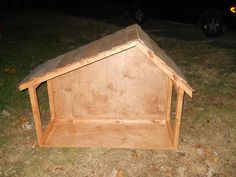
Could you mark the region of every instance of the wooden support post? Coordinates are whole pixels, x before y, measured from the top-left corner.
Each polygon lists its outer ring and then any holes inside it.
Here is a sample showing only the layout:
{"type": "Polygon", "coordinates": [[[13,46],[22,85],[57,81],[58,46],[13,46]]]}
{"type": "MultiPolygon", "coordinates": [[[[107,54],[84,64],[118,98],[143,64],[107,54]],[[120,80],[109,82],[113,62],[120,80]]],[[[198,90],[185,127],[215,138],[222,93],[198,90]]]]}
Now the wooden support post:
{"type": "Polygon", "coordinates": [[[30,87],[29,90],[30,101],[31,103],[32,111],[35,124],[36,132],[38,140],[39,146],[42,146],[42,139],[43,141],[42,136],[43,138],[42,130],[42,126],[41,122],[40,113],[39,109],[37,96],[36,89],[35,87],[30,87]]]}
{"type": "Polygon", "coordinates": [[[172,92],[173,84],[171,80],[172,79],[168,79],[167,95],[167,99],[166,112],[166,122],[169,135],[169,136],[171,140],[173,146],[173,130],[171,126],[170,118],[171,114],[170,116],[171,112],[171,108],[172,92]]]}
{"type": "Polygon", "coordinates": [[[177,149],[178,145],[179,137],[180,128],[181,120],[182,111],[183,103],[184,91],[183,89],[179,87],[177,92],[177,96],[176,111],[175,118],[174,133],[174,137],[173,148],[177,149]]]}
{"type": "Polygon", "coordinates": [[[47,82],[47,89],[48,93],[49,105],[50,109],[51,119],[54,120],[55,118],[55,108],[54,104],[53,91],[52,82],[53,81],[49,80],[47,82]]]}

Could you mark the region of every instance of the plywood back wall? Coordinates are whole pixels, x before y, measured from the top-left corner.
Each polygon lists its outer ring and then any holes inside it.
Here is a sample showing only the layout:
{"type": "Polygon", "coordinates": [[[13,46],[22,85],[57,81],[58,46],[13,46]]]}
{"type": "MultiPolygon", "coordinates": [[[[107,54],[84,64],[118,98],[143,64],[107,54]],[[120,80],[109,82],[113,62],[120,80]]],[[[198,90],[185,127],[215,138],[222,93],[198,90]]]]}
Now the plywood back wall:
{"type": "Polygon", "coordinates": [[[165,112],[167,83],[168,77],[142,53],[137,48],[133,48],[105,59],[86,66],[56,78],[52,80],[54,95],[55,109],[57,118],[107,118],[144,119],[142,118],[153,119],[159,117],[164,120],[165,116],[165,112]]]}

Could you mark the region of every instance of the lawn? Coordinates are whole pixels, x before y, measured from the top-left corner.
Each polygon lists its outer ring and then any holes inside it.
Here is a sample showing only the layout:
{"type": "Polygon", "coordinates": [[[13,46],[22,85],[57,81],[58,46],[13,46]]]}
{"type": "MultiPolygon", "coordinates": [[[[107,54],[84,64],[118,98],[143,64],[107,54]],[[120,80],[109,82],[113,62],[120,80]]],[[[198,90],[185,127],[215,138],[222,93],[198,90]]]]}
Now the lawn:
{"type": "MultiPolygon", "coordinates": [[[[26,91],[20,92],[17,87],[19,82],[33,69],[39,64],[58,55],[118,30],[121,26],[101,21],[70,16],[54,12],[36,10],[32,11],[23,10],[8,12],[4,27],[4,31],[0,40],[0,176],[56,176],[109,177],[112,171],[120,169],[126,177],[168,176],[219,177],[236,176],[236,108],[236,49],[203,42],[199,40],[184,40],[161,33],[150,33],[151,36],[168,55],[173,58],[193,87],[196,91],[191,99],[185,96],[184,110],[182,120],[180,143],[179,149],[175,151],[120,149],[98,148],[39,148],[37,143],[28,94],[26,91]]],[[[45,85],[39,87],[40,100],[43,117],[48,117],[48,110],[46,98],[45,85]]]]}

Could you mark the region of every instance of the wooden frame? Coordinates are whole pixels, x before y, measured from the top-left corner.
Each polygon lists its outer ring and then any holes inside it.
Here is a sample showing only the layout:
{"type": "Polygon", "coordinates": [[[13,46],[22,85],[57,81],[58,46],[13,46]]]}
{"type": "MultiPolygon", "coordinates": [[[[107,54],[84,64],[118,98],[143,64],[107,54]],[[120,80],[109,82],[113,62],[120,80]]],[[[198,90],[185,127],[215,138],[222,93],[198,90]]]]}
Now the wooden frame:
{"type": "Polygon", "coordinates": [[[138,25],[133,25],[104,38],[53,59],[38,67],[24,80],[20,83],[19,87],[21,90],[28,88],[39,146],[46,147],[109,147],[132,148],[157,149],[175,149],[178,147],[183,101],[185,91],[191,98],[193,90],[184,77],[179,69],[171,59],[158,47],[138,25]],[[44,132],[42,129],[40,112],[36,89],[41,83],[46,81],[47,85],[49,103],[51,119],[44,132]],[[177,92],[176,108],[173,128],[171,124],[171,110],[172,94],[173,90],[177,92]],[[142,72],[138,72],[141,68],[142,72]]]}
{"type": "MultiPolygon", "coordinates": [[[[44,133],[42,129],[40,113],[38,103],[36,87],[30,87],[29,90],[29,94],[32,107],[33,116],[35,124],[36,132],[38,140],[39,146],[43,146],[47,147],[48,146],[46,142],[52,130],[52,128],[55,122],[69,123],[71,121],[73,122],[73,120],[59,120],[55,120],[55,114],[53,98],[52,89],[52,85],[51,81],[47,81],[48,94],[50,111],[51,115],[51,119],[44,133]]],[[[168,82],[167,107],[167,115],[166,122],[157,122],[161,125],[166,125],[166,127],[168,131],[168,135],[170,139],[171,145],[170,147],[165,147],[165,149],[177,149],[178,145],[180,128],[182,111],[183,99],[184,93],[183,89],[179,88],[177,90],[177,96],[176,111],[174,127],[171,127],[170,121],[171,107],[171,97],[173,89],[172,90],[173,84],[172,82],[169,78],[168,82]]],[[[144,121],[146,120],[136,122],[132,120],[128,122],[129,121],[114,120],[110,122],[106,120],[97,120],[97,123],[101,123],[122,124],[132,123],[141,124],[150,124],[154,123],[150,121],[144,121]]],[[[77,123],[92,123],[92,124],[96,123],[96,120],[90,120],[90,122],[85,120],[78,120],[77,123]]]]}

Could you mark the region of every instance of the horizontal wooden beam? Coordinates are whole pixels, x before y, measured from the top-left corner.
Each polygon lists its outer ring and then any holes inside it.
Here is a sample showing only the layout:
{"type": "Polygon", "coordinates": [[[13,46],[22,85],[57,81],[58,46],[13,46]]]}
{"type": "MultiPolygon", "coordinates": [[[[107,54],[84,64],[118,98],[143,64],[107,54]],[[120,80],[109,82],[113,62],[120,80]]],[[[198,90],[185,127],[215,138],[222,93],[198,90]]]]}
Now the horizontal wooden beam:
{"type": "Polygon", "coordinates": [[[113,124],[155,124],[164,125],[166,124],[166,120],[161,120],[155,119],[157,120],[138,119],[130,119],[114,118],[110,119],[100,118],[65,118],[63,119],[55,119],[55,122],[65,122],[82,123],[96,123],[113,124]]]}

